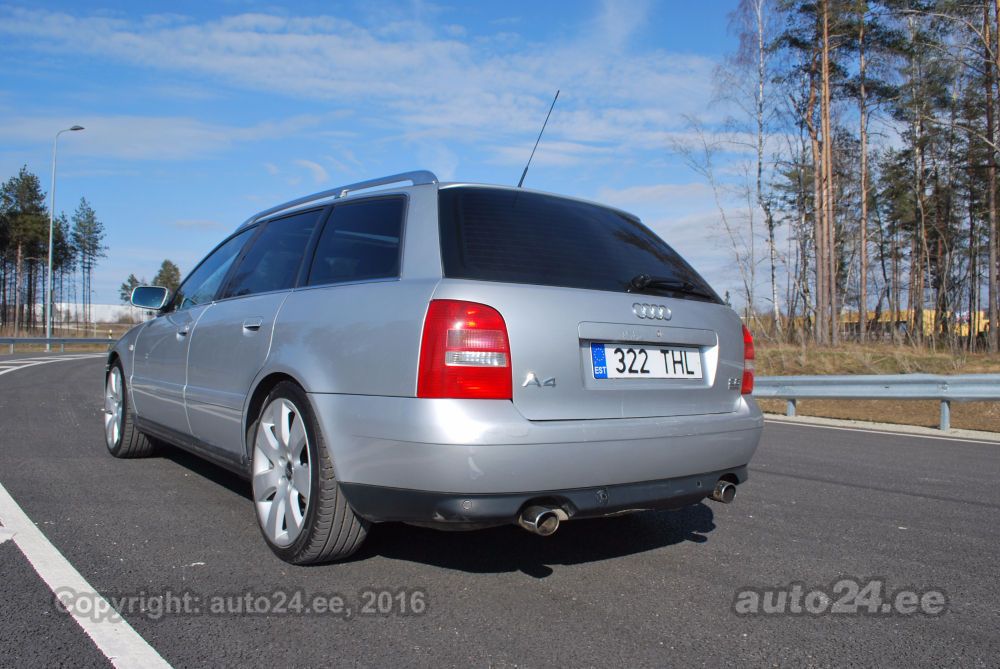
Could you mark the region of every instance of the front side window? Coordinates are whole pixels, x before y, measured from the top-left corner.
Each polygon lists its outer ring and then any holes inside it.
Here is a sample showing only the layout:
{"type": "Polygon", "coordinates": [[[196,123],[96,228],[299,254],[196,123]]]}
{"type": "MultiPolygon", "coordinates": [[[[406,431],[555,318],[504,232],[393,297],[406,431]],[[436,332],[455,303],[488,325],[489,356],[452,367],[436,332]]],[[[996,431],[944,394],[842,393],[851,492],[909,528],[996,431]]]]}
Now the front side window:
{"type": "Polygon", "coordinates": [[[347,203],[336,206],[320,237],[309,274],[308,285],[316,285],[398,277],[400,272],[400,243],[406,200],[402,197],[384,197],[376,199],[347,203]]]}
{"type": "Polygon", "coordinates": [[[254,241],[241,261],[226,291],[226,297],[242,296],[294,288],[305,250],[323,210],[317,209],[270,221],[254,241]]]}
{"type": "Polygon", "coordinates": [[[253,233],[254,229],[247,229],[226,241],[202,261],[177,290],[171,303],[171,310],[181,310],[212,301],[216,294],[231,265],[238,255],[243,246],[253,233]]]}

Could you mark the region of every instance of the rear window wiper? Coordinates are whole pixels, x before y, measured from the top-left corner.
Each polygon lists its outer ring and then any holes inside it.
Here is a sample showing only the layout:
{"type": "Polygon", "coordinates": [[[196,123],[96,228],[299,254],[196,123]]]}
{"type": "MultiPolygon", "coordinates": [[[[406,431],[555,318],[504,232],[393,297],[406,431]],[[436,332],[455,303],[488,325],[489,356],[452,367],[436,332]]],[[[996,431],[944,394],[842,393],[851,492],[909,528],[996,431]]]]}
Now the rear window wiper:
{"type": "Polygon", "coordinates": [[[656,277],[645,274],[640,274],[633,277],[628,284],[627,292],[641,292],[647,289],[658,289],[708,298],[714,301],[716,296],[707,291],[702,289],[687,281],[676,279],[661,277],[656,277]]]}

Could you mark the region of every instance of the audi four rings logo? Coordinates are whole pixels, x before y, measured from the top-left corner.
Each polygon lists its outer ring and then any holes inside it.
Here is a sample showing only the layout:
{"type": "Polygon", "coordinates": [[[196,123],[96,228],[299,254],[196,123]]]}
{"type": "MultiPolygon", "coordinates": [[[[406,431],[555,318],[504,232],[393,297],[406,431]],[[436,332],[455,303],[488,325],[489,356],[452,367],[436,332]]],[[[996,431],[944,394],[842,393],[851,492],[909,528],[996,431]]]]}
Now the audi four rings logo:
{"type": "Polygon", "coordinates": [[[638,318],[647,319],[670,320],[672,315],[671,311],[668,307],[661,305],[638,303],[633,304],[633,311],[638,318]]]}

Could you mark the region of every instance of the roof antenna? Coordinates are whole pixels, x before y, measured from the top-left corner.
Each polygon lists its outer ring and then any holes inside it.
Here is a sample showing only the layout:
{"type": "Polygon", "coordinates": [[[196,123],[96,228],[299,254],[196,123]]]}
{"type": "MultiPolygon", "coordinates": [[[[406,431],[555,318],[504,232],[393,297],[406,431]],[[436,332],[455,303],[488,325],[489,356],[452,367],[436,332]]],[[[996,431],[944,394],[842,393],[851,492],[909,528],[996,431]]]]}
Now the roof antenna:
{"type": "Polygon", "coordinates": [[[516,187],[521,188],[540,140],[559,95],[560,90],[557,90],[540,132],[533,148],[531,154],[518,183],[516,187]]]}

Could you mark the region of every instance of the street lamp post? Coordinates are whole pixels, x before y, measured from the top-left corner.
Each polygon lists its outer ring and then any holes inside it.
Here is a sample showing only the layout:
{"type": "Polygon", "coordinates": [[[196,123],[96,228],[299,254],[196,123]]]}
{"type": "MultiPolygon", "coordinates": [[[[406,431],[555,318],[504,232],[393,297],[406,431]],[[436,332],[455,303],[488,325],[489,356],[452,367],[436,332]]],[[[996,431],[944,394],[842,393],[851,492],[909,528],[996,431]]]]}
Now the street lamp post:
{"type": "Polygon", "coordinates": [[[50,345],[52,320],[52,308],[53,304],[52,293],[53,249],[53,239],[56,181],[57,149],[58,137],[64,132],[85,130],[81,125],[74,125],[69,128],[58,131],[55,136],[53,144],[52,170],[50,204],[50,220],[48,242],[48,263],[45,311],[46,333],[46,351],[52,350],[50,345]]]}

